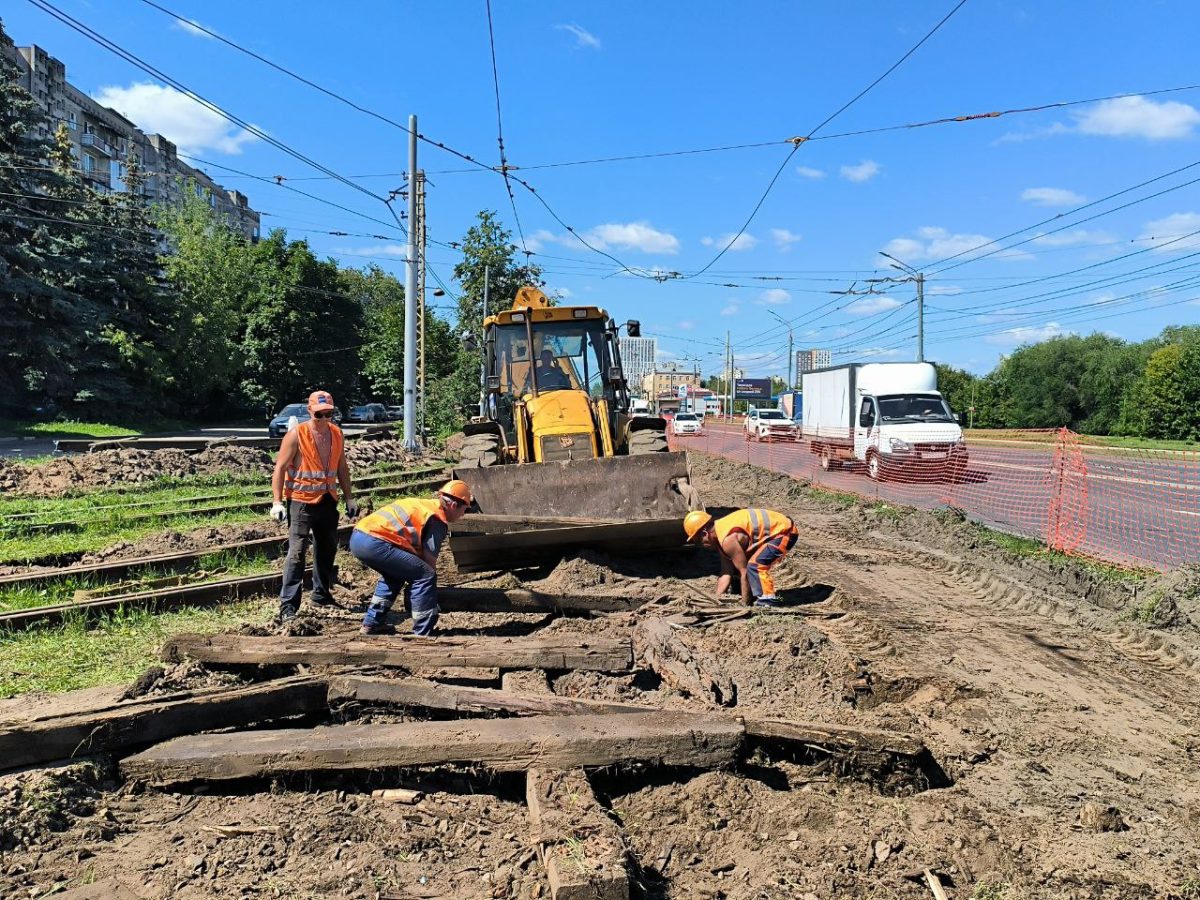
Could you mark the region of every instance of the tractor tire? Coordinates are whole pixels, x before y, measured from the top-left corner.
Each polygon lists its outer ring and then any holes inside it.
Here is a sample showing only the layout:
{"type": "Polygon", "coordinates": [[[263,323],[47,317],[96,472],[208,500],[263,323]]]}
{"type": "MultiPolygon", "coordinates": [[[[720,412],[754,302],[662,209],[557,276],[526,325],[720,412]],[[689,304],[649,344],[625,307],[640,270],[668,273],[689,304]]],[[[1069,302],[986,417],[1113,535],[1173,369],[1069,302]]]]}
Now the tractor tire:
{"type": "Polygon", "coordinates": [[[628,455],[639,455],[658,452],[667,452],[669,448],[665,430],[653,429],[643,429],[630,433],[628,445],[628,455]]]}
{"type": "Polygon", "coordinates": [[[492,434],[481,434],[468,437],[461,451],[459,466],[466,468],[481,468],[493,466],[499,462],[500,456],[500,441],[499,436],[492,434]]]}

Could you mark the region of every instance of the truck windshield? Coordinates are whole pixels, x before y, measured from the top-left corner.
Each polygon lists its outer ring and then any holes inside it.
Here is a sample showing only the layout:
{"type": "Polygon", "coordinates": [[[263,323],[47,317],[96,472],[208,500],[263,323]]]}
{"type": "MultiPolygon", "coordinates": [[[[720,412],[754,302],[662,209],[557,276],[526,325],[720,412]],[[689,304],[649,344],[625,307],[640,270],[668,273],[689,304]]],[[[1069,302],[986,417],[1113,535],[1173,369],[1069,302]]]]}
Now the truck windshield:
{"type": "Polygon", "coordinates": [[[880,419],[884,422],[916,421],[923,422],[954,422],[953,417],[941,396],[928,394],[904,394],[878,397],[880,419]]]}
{"type": "Polygon", "coordinates": [[[578,321],[533,324],[533,348],[528,348],[528,335],[524,324],[501,325],[496,328],[495,373],[500,376],[502,394],[521,396],[532,392],[532,379],[536,377],[539,390],[584,390],[594,396],[604,396],[604,326],[601,320],[582,320],[578,321]]]}

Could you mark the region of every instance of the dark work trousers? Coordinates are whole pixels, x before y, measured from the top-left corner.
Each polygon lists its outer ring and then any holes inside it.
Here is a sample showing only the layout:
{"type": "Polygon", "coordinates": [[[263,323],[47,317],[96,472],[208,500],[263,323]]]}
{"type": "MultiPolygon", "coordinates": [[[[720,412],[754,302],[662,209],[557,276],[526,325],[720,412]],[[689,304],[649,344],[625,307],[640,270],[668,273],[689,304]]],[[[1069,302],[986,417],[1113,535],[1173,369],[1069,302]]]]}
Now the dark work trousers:
{"type": "Polygon", "coordinates": [[[310,534],[314,550],[314,561],[312,603],[327,604],[332,602],[330,590],[334,580],[334,565],[338,544],[339,511],[337,502],[332,495],[326,494],[318,503],[308,504],[293,500],[289,502],[289,539],[280,598],[281,610],[299,611],[310,534]]]}

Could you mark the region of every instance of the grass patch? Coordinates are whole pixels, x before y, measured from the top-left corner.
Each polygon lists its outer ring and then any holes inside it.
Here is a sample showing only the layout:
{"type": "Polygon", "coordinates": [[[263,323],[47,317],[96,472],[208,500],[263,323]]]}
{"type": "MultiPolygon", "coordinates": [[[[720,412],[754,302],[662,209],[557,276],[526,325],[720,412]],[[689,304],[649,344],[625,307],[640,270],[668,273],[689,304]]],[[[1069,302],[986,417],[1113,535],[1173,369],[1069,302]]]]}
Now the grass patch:
{"type": "MultiPolygon", "coordinates": [[[[1078,435],[1079,444],[1118,449],[1143,449],[1188,451],[1195,452],[1200,451],[1200,442],[1117,436],[1078,435]]],[[[968,441],[985,442],[989,440],[1017,441],[1027,443],[1050,444],[1057,442],[1058,436],[1057,431],[1029,431],[998,429],[964,429],[964,435],[968,441]]]]}
{"type": "Polygon", "coordinates": [[[1050,549],[1041,541],[991,529],[981,525],[974,524],[979,536],[984,542],[1003,549],[1015,555],[1047,560],[1060,564],[1083,568],[1105,580],[1122,582],[1133,581],[1144,581],[1159,574],[1150,570],[1127,568],[1082,556],[1064,553],[1050,549]]]}
{"type": "Polygon", "coordinates": [[[1181,900],[1200,900],[1200,877],[1189,877],[1182,882],[1177,893],[1181,900]]]}
{"type": "Polygon", "coordinates": [[[32,437],[51,439],[81,437],[108,438],[130,436],[143,433],[140,429],[123,425],[73,420],[46,422],[21,422],[9,420],[0,420],[0,437],[32,437]]]}
{"type": "Polygon", "coordinates": [[[133,542],[166,530],[185,531],[214,526],[266,520],[261,511],[243,508],[212,516],[190,516],[182,510],[179,517],[124,525],[117,519],[97,527],[78,532],[53,533],[41,535],[13,532],[0,535],[0,564],[21,564],[51,556],[81,554],[96,551],[120,542],[133,542]]]}
{"type": "Polygon", "coordinates": [[[999,882],[981,881],[976,886],[974,891],[971,896],[971,900],[1006,900],[1008,895],[1009,887],[1009,883],[999,882]]]}
{"type": "Polygon", "coordinates": [[[62,691],[130,682],[157,661],[157,650],[166,637],[179,632],[211,633],[249,621],[265,625],[277,607],[273,597],[217,607],[188,608],[156,613],[139,610],[131,610],[105,618],[90,629],[79,619],[55,628],[35,628],[13,635],[0,636],[0,697],[9,697],[32,691],[62,691]]]}
{"type": "Polygon", "coordinates": [[[814,499],[825,501],[841,508],[848,508],[860,504],[864,498],[853,493],[838,491],[819,486],[811,485],[806,489],[814,499]]]}

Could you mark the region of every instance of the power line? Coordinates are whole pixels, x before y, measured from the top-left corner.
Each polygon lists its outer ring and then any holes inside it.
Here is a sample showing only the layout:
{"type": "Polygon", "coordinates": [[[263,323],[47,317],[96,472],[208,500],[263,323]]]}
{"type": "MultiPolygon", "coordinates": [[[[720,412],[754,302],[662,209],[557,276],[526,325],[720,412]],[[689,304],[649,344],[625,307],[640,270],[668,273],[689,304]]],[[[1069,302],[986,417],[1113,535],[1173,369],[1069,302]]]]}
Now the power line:
{"type": "Polygon", "coordinates": [[[509,174],[509,166],[507,161],[502,122],[500,90],[491,0],[485,0],[492,67],[495,98],[500,170],[510,202],[522,248],[528,258],[528,250],[516,205],[509,174]]]}
{"type": "Polygon", "coordinates": [[[773,189],[783,171],[802,145],[856,103],[879,84],[908,59],[942,27],[968,0],[960,0],[957,4],[928,32],[899,59],[873,81],[820,123],[802,138],[792,138],[793,146],[773,176],[742,226],[724,247],[705,266],[686,277],[692,278],[704,273],[726,254],[745,233],[773,189]]]}

